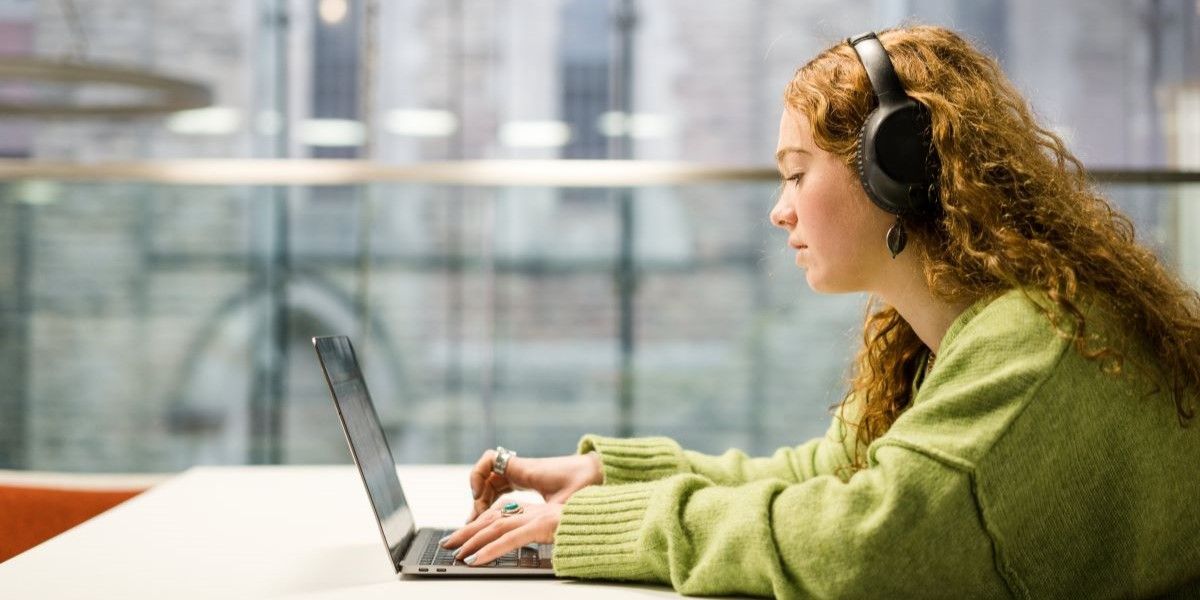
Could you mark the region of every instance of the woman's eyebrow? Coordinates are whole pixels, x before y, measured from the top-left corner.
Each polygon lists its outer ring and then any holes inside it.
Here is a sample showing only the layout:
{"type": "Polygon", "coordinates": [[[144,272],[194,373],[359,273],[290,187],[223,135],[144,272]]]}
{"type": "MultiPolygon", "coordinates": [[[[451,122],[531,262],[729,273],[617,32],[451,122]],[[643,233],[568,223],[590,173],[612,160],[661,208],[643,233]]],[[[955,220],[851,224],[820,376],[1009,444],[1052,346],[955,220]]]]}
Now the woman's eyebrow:
{"type": "Polygon", "coordinates": [[[812,156],[810,152],[802,148],[794,146],[790,146],[788,147],[780,148],[776,153],[776,163],[781,162],[784,157],[785,156],[790,153],[804,154],[812,156]]]}

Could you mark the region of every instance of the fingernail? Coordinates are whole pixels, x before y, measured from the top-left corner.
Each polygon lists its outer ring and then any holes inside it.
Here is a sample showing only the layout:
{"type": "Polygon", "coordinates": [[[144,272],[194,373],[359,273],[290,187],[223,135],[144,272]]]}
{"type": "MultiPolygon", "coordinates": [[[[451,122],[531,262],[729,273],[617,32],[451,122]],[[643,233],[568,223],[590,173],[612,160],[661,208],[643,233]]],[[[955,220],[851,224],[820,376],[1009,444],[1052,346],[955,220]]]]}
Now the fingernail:
{"type": "Polygon", "coordinates": [[[445,547],[446,542],[450,539],[451,535],[447,535],[439,540],[439,545],[445,547]]]}
{"type": "Polygon", "coordinates": [[[467,565],[471,566],[475,563],[477,555],[472,555],[464,560],[464,561],[467,565]]]}

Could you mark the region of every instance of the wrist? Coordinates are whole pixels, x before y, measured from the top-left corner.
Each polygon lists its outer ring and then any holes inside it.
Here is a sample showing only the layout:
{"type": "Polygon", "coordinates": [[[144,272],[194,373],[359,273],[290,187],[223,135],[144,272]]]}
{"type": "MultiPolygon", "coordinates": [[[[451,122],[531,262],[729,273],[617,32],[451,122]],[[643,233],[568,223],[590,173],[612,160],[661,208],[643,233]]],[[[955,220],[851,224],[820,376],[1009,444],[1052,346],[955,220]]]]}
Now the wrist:
{"type": "Polygon", "coordinates": [[[524,480],[521,477],[526,459],[513,454],[509,459],[505,468],[505,473],[504,478],[512,485],[516,487],[515,482],[524,480]]]}
{"type": "Polygon", "coordinates": [[[592,476],[590,480],[590,485],[603,485],[604,479],[603,464],[599,454],[594,449],[584,455],[588,460],[592,467],[592,476]]]}

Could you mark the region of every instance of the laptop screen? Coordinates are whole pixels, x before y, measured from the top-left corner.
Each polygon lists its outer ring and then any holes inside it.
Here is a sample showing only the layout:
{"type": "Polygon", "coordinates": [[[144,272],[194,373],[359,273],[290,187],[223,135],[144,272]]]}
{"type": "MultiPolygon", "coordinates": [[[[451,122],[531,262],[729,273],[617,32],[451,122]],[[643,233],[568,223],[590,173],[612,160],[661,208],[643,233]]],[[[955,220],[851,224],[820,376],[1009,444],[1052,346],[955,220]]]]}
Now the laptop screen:
{"type": "Polygon", "coordinates": [[[312,338],[331,391],[349,448],[361,475],[382,534],[398,573],[400,562],[413,534],[414,522],[402,491],[395,468],[395,463],[363,377],[350,340],[344,336],[312,338]]]}

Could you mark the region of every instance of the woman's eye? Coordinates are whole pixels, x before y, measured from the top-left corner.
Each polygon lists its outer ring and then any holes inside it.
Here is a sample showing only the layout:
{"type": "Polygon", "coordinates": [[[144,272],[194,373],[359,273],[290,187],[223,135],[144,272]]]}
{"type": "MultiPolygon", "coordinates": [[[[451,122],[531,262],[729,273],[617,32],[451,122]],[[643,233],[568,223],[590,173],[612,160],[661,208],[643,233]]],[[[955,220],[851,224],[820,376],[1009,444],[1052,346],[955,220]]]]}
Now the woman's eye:
{"type": "Polygon", "coordinates": [[[795,183],[799,183],[799,182],[803,175],[802,173],[799,173],[786,178],[787,181],[795,183]]]}

